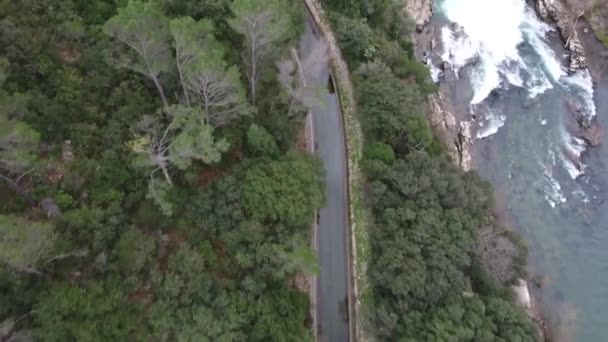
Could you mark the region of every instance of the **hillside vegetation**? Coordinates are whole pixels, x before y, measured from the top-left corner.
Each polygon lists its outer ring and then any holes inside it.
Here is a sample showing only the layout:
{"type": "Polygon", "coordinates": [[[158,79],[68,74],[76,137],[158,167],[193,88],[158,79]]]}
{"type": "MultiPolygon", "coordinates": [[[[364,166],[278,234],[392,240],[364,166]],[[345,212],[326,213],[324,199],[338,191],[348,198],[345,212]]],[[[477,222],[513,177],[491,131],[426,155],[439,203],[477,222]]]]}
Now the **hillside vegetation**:
{"type": "Polygon", "coordinates": [[[476,247],[482,232],[501,231],[491,213],[494,206],[492,188],[474,172],[465,173],[453,165],[434,136],[425,116],[427,95],[435,91],[435,86],[428,83],[430,78],[426,67],[414,59],[410,37],[413,27],[401,1],[365,0],[332,0],[323,2],[330,13],[339,44],[353,72],[358,114],[365,136],[365,153],[361,163],[367,178],[365,196],[371,215],[368,228],[372,250],[367,272],[370,290],[362,294],[363,312],[361,319],[367,334],[382,341],[534,341],[538,339],[534,326],[523,310],[515,305],[506,286],[522,272],[514,272],[513,278],[498,282],[489,275],[476,247]]]}
{"type": "Polygon", "coordinates": [[[323,172],[319,161],[294,149],[296,136],[307,110],[277,78],[276,62],[289,57],[288,49],[296,44],[303,27],[303,9],[298,2],[283,0],[24,0],[0,2],[0,336],[1,341],[310,341],[308,295],[298,279],[318,269],[314,252],[309,248],[308,230],[315,210],[323,205],[323,172]]]}

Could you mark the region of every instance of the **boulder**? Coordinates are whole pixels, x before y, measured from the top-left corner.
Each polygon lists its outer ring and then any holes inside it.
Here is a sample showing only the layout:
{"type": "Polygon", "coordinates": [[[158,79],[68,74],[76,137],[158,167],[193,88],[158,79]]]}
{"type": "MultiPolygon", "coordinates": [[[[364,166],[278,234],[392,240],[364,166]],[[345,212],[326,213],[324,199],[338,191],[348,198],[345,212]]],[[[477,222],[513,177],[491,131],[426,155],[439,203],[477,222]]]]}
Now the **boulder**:
{"type": "Polygon", "coordinates": [[[58,217],[62,214],[61,213],[60,209],[56,203],[52,198],[48,197],[41,202],[42,209],[43,208],[47,214],[47,218],[54,218],[58,217]]]}
{"type": "Polygon", "coordinates": [[[554,22],[557,26],[565,47],[569,55],[569,72],[573,73],[581,69],[585,69],[587,66],[584,48],[582,43],[574,27],[578,13],[573,16],[564,6],[560,0],[536,0],[536,10],[539,17],[545,21],[554,22]]]}
{"type": "Polygon", "coordinates": [[[411,18],[413,18],[416,25],[419,30],[427,24],[431,19],[433,12],[433,0],[409,0],[406,5],[406,9],[409,14],[411,18]]]}
{"type": "Polygon", "coordinates": [[[603,135],[603,131],[599,125],[594,121],[593,121],[590,127],[584,127],[581,132],[581,136],[590,146],[595,147],[600,146],[603,135]]]}

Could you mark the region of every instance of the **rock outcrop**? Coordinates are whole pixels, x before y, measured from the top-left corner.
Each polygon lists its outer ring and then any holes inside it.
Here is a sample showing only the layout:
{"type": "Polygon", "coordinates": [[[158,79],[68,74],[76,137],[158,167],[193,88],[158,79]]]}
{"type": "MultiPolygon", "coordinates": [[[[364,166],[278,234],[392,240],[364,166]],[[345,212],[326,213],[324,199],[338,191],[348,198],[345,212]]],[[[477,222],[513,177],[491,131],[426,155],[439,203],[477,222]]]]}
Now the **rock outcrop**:
{"type": "Polygon", "coordinates": [[[569,71],[572,73],[587,67],[585,53],[583,45],[575,29],[576,17],[572,18],[570,11],[566,9],[560,0],[536,0],[536,10],[539,16],[545,21],[554,22],[557,26],[565,47],[569,54],[569,71]]]}
{"type": "Polygon", "coordinates": [[[469,171],[472,166],[472,159],[471,152],[473,140],[471,130],[471,123],[468,121],[460,121],[459,123],[449,109],[449,106],[441,89],[438,93],[429,96],[430,110],[429,120],[433,128],[447,148],[449,154],[454,163],[465,171],[469,171]]]}
{"type": "Polygon", "coordinates": [[[408,0],[405,9],[414,20],[418,30],[419,30],[429,22],[432,16],[433,12],[433,0],[408,0]]]}
{"type": "Polygon", "coordinates": [[[539,316],[538,312],[535,308],[531,298],[529,290],[527,281],[523,279],[519,279],[516,285],[512,286],[512,291],[514,292],[516,301],[520,306],[524,308],[530,318],[535,324],[537,331],[538,337],[539,335],[541,341],[544,341],[548,335],[548,328],[545,321],[539,316]]]}
{"type": "Polygon", "coordinates": [[[600,146],[603,136],[603,131],[598,122],[596,117],[591,118],[586,114],[585,109],[582,104],[578,103],[573,97],[567,97],[565,100],[566,105],[576,121],[579,127],[578,136],[585,140],[590,146],[595,147],[600,146]]]}

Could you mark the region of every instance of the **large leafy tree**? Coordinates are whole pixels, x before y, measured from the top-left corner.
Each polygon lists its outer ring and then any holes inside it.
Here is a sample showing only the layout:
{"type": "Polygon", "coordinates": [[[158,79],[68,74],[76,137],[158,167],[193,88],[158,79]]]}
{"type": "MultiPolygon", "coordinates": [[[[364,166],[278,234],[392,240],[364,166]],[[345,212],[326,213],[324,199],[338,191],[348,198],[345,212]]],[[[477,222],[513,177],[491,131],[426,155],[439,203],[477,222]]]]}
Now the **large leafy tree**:
{"type": "Polygon", "coordinates": [[[52,248],[56,235],[52,224],[44,222],[34,222],[12,215],[0,215],[0,267],[7,267],[14,270],[32,273],[37,273],[36,268],[36,263],[48,260],[52,250],[52,248]]]}
{"type": "Polygon", "coordinates": [[[190,166],[193,160],[198,160],[208,164],[220,162],[221,153],[227,150],[228,144],[224,138],[216,141],[213,135],[213,129],[205,123],[205,114],[199,109],[177,105],[167,108],[165,119],[161,113],[154,116],[144,116],[136,127],[136,138],[129,144],[133,151],[142,157],[138,160],[138,165],[152,168],[151,174],[160,169],[169,185],[172,181],[169,172],[172,165],[183,171],[190,166]]]}
{"type": "Polygon", "coordinates": [[[162,208],[164,213],[170,216],[173,212],[167,198],[170,187],[173,183],[169,171],[174,167],[180,170],[185,170],[195,161],[200,161],[207,164],[218,163],[221,158],[221,153],[228,149],[228,142],[224,139],[215,140],[213,128],[206,123],[205,114],[199,108],[174,105],[154,116],[145,115],[136,127],[136,138],[129,143],[130,148],[138,155],[134,165],[150,170],[149,195],[162,208]],[[161,182],[155,179],[155,173],[160,170],[166,183],[161,182]]]}
{"type": "Polygon", "coordinates": [[[422,150],[431,143],[433,138],[423,113],[424,96],[420,92],[414,83],[402,80],[393,75],[390,69],[383,63],[379,61],[362,64],[356,73],[357,79],[356,93],[361,102],[359,110],[362,125],[368,138],[381,141],[395,147],[405,146],[409,149],[422,150]]]}
{"type": "Polygon", "coordinates": [[[213,25],[210,21],[204,20],[196,21],[189,17],[182,17],[171,20],[170,29],[175,49],[176,63],[185,102],[187,106],[199,104],[206,113],[207,122],[214,126],[225,126],[239,116],[247,113],[246,98],[244,89],[241,83],[238,69],[234,66],[228,66],[225,60],[225,50],[222,44],[212,35],[213,25]]]}
{"type": "MultiPolygon", "coordinates": [[[[29,98],[27,95],[16,93],[10,94],[0,89],[0,177],[12,188],[19,193],[23,194],[16,181],[20,176],[27,172],[37,159],[38,146],[40,138],[38,133],[27,124],[22,119],[26,112],[26,108],[29,98]]],[[[0,58],[0,88],[4,83],[7,76],[7,72],[9,65],[8,59],[0,58]]]]}
{"type": "Polygon", "coordinates": [[[318,161],[303,155],[292,154],[283,159],[269,162],[265,160],[257,161],[245,172],[243,188],[243,199],[245,208],[254,219],[261,220],[277,221],[292,225],[300,225],[306,223],[312,215],[315,209],[319,208],[323,205],[324,195],[322,189],[323,173],[318,161]]]}
{"type": "Polygon", "coordinates": [[[273,54],[277,51],[276,47],[293,25],[288,14],[288,8],[282,0],[234,0],[231,6],[235,18],[228,21],[232,28],[244,37],[244,42],[243,59],[247,69],[247,75],[249,82],[250,98],[253,105],[256,105],[257,87],[259,79],[264,67],[272,64],[273,54]]]}
{"type": "Polygon", "coordinates": [[[204,49],[210,45],[217,45],[208,41],[213,40],[212,34],[213,29],[213,25],[210,21],[204,20],[196,21],[190,17],[182,17],[171,20],[170,25],[170,30],[175,51],[176,64],[186,104],[190,106],[190,98],[187,90],[185,76],[185,70],[199,59],[204,52],[204,49]]]}
{"type": "Polygon", "coordinates": [[[169,104],[160,77],[162,73],[170,71],[172,60],[169,37],[169,23],[157,3],[138,0],[129,0],[126,7],[118,9],[118,14],[107,21],[104,27],[104,32],[118,43],[109,55],[109,61],[116,66],[128,69],[141,74],[152,80],[158,91],[164,106],[168,108],[169,104]]]}
{"type": "Polygon", "coordinates": [[[123,341],[142,338],[138,334],[143,326],[137,321],[140,316],[140,311],[137,305],[129,304],[120,278],[109,278],[96,282],[89,282],[80,287],[73,286],[67,283],[60,283],[54,284],[39,296],[35,319],[39,326],[36,332],[36,337],[41,341],[65,341],[69,340],[104,341],[123,341]]]}
{"type": "Polygon", "coordinates": [[[478,228],[492,223],[488,213],[493,204],[489,186],[473,173],[464,174],[445,159],[431,157],[425,153],[413,152],[395,161],[380,174],[375,174],[372,182],[368,185],[369,200],[375,219],[371,233],[372,255],[369,272],[374,295],[374,310],[368,312],[374,327],[374,332],[380,339],[419,340],[444,340],[535,341],[535,331],[524,312],[505,300],[485,294],[481,296],[474,295],[469,273],[478,228]]]}

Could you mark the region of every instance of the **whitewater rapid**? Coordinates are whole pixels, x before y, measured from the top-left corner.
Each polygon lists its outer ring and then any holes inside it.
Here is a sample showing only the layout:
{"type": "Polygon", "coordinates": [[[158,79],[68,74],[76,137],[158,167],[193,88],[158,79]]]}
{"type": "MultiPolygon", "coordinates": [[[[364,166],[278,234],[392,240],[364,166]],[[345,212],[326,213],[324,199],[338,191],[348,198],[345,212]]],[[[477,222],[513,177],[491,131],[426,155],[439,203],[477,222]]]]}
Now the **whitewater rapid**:
{"type": "MultiPolygon", "coordinates": [[[[441,59],[458,77],[466,70],[473,91],[468,110],[476,122],[476,139],[486,139],[497,133],[509,118],[511,114],[485,104],[493,91],[519,88],[527,92],[528,101],[533,101],[549,90],[558,88],[568,93],[568,101],[582,110],[589,119],[596,115],[593,99],[593,83],[588,70],[582,70],[575,74],[568,74],[563,57],[551,47],[550,36],[556,29],[538,19],[535,12],[522,0],[444,0],[440,5],[440,10],[452,24],[443,27],[441,33],[443,52],[441,59]]],[[[554,175],[554,168],[561,166],[573,180],[584,174],[586,166],[581,162],[581,155],[586,149],[585,141],[571,134],[561,118],[558,127],[548,132],[554,135],[549,142],[550,150],[538,158],[540,169],[537,185],[543,189],[547,202],[553,207],[566,202],[567,198],[554,175]]],[[[537,124],[543,126],[558,119],[550,113],[543,113],[537,124]]],[[[435,71],[432,78],[438,78],[435,71]]]]}

